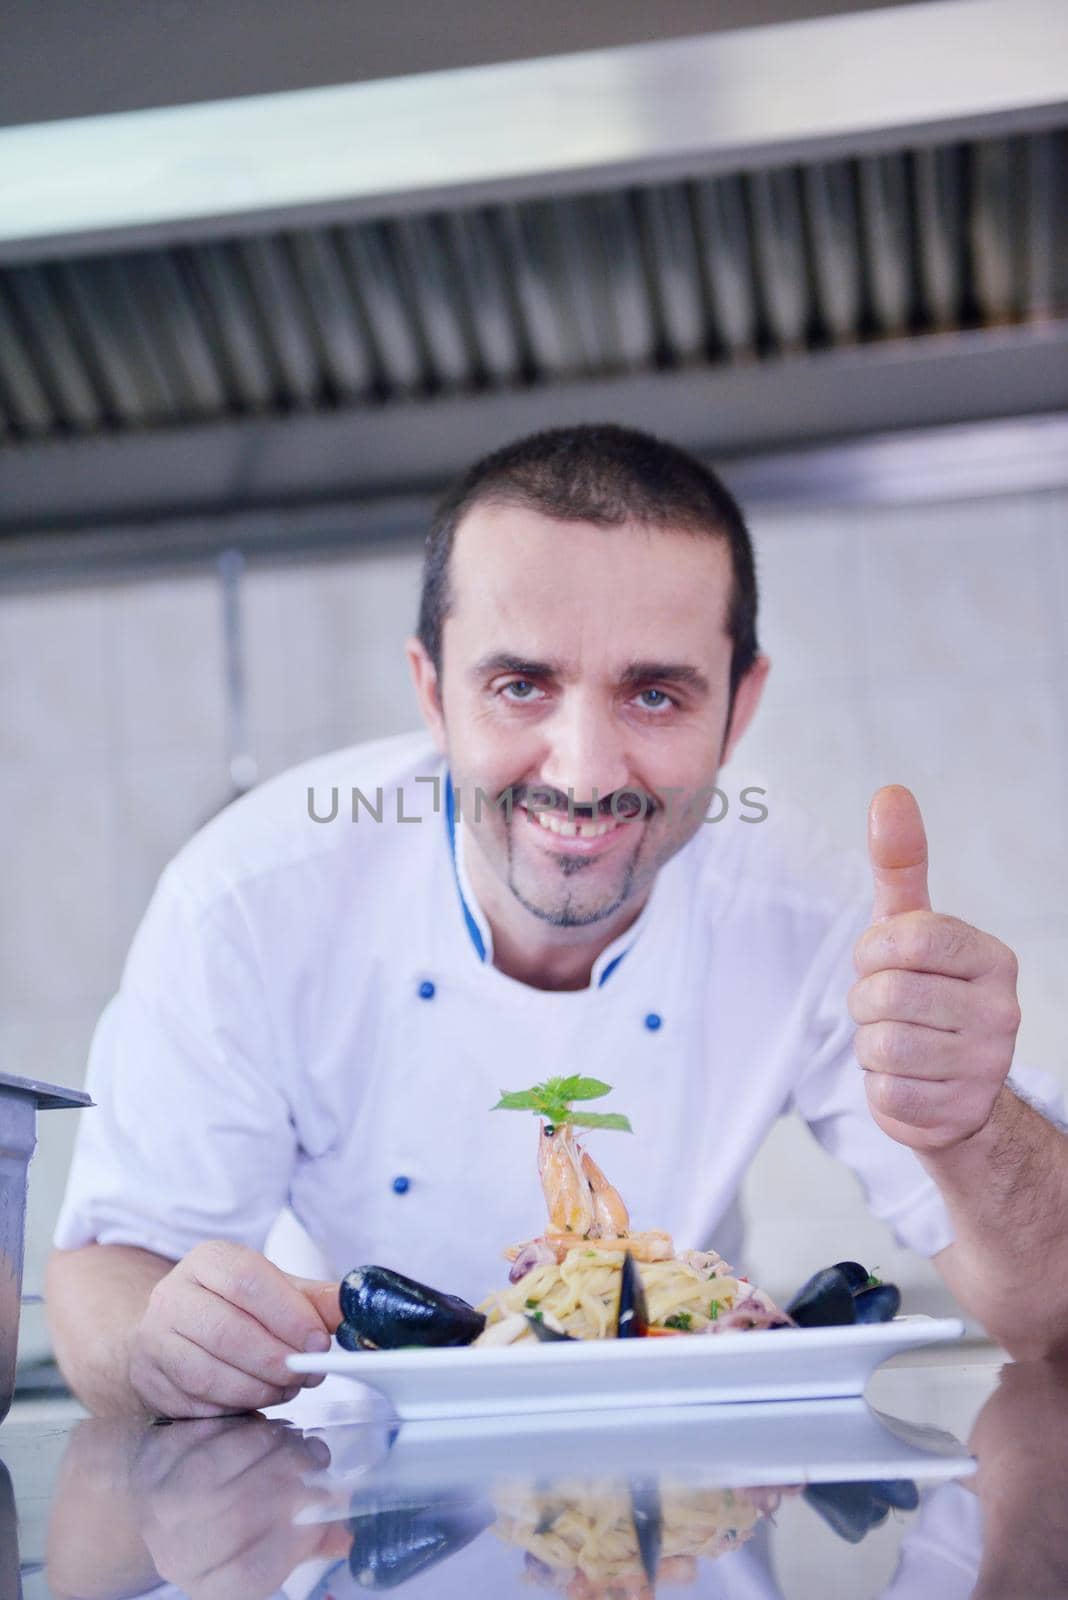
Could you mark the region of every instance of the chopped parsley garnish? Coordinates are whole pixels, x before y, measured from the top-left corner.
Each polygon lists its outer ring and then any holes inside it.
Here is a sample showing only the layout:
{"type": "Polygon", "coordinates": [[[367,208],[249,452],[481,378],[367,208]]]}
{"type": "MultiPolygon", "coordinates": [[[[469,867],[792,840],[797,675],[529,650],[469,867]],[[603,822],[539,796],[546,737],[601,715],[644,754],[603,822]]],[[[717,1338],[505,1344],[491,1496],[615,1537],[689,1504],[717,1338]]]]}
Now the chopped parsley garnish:
{"type": "Polygon", "coordinates": [[[530,1312],[531,1320],[541,1323],[545,1317],[543,1311],[539,1308],[530,1312]]]}
{"type": "Polygon", "coordinates": [[[692,1319],[691,1313],[683,1311],[674,1313],[665,1320],[665,1327],[686,1331],[691,1331],[692,1319]]]}
{"type": "Polygon", "coordinates": [[[525,1305],[528,1310],[532,1310],[537,1308],[539,1304],[538,1298],[529,1298],[525,1301],[525,1305]]]}
{"type": "Polygon", "coordinates": [[[714,1299],[710,1302],[709,1318],[712,1322],[718,1319],[720,1308],[719,1302],[714,1299]]]}

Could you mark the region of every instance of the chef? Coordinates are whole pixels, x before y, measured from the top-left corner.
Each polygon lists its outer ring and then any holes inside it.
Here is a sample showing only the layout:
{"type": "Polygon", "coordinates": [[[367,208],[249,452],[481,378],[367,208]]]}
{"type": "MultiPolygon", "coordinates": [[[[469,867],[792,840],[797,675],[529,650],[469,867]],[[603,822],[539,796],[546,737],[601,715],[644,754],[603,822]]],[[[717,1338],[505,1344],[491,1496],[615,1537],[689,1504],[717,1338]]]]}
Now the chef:
{"type": "Polygon", "coordinates": [[[774,796],[732,795],[723,771],[758,708],[770,664],[757,648],[754,558],[741,512],[715,476],[679,450],[633,430],[604,426],[552,430],[497,452],[472,467],[439,509],[428,540],[418,629],[407,656],[428,731],[335,752],[264,785],[215,819],[167,867],[94,1038],[87,1085],[98,1105],[83,1117],[46,1283],[56,1355],[74,1390],[91,1409],[183,1417],[273,1405],[296,1393],[287,1354],[327,1348],[338,1319],[337,1278],[355,1264],[375,1260],[471,1299],[503,1281],[502,1248],[543,1231],[533,1118],[489,1111],[501,1092],[576,1070],[606,1080],[635,1132],[589,1135],[635,1222],[745,1263],[736,1196],[748,1164],[777,1116],[796,1109],[822,1144],[858,1173],[872,1211],[936,1266],[961,1302],[1016,1353],[1041,1354],[1068,1341],[1068,1137],[1031,1102],[1053,1103],[1049,1081],[1010,1072],[1019,1017],[1013,953],[992,936],[929,908],[923,823],[908,791],[880,789],[869,817],[874,909],[866,876],[774,796]],[[261,1253],[272,1224],[287,1205],[322,1252],[322,1279],[287,1275],[261,1253]]]}

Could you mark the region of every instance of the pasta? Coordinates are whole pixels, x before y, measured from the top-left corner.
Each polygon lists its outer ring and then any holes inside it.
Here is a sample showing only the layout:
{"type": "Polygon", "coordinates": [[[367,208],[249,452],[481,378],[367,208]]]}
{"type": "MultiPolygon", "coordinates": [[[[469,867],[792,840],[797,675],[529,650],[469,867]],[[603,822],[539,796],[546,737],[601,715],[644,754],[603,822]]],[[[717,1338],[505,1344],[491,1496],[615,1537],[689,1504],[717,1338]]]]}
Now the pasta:
{"type": "MultiPolygon", "coordinates": [[[[568,1250],[561,1260],[536,1265],[509,1289],[493,1292],[477,1308],[487,1316],[487,1327],[474,1343],[496,1343],[492,1330],[507,1317],[539,1313],[554,1328],[581,1339],[613,1338],[620,1299],[623,1256],[619,1250],[609,1251],[594,1244],[568,1250]]],[[[750,1287],[724,1270],[725,1266],[713,1253],[690,1252],[688,1256],[644,1263],[639,1269],[646,1296],[650,1328],[666,1331],[705,1332],[750,1292],[750,1287]]]]}

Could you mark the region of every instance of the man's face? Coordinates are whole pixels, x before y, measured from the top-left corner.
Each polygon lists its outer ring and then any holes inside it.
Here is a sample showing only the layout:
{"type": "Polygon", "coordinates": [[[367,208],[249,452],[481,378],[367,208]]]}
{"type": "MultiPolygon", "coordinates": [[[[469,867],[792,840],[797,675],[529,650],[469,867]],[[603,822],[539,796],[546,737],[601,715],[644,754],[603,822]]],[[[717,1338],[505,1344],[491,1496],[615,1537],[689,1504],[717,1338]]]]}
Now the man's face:
{"type": "Polygon", "coordinates": [[[725,627],[732,572],[726,540],[629,525],[611,528],[552,519],[530,509],[488,504],[473,507],[456,534],[450,568],[452,608],[444,624],[439,733],[479,861],[469,863],[477,888],[487,868],[495,886],[545,923],[570,927],[603,922],[631,900],[640,905],[660,867],[694,834],[709,804],[724,746],[732,646],[725,627]]]}

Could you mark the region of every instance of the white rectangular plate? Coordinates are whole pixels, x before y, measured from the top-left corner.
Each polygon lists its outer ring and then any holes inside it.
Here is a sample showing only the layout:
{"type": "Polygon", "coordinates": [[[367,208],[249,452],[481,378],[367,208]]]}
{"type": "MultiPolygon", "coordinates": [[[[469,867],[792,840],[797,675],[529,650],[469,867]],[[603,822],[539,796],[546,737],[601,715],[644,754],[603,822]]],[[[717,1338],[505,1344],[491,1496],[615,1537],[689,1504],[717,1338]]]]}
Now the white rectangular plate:
{"type": "Polygon", "coordinates": [[[910,1348],[959,1338],[964,1330],[961,1320],[911,1316],[885,1323],[823,1328],[762,1330],[676,1338],[532,1343],[509,1347],[347,1352],[336,1347],[324,1354],[292,1355],[287,1362],[293,1372],[345,1375],[383,1394],[401,1419],[427,1419],[745,1401],[842,1397],[862,1394],[870,1373],[888,1357],[910,1348]]]}

